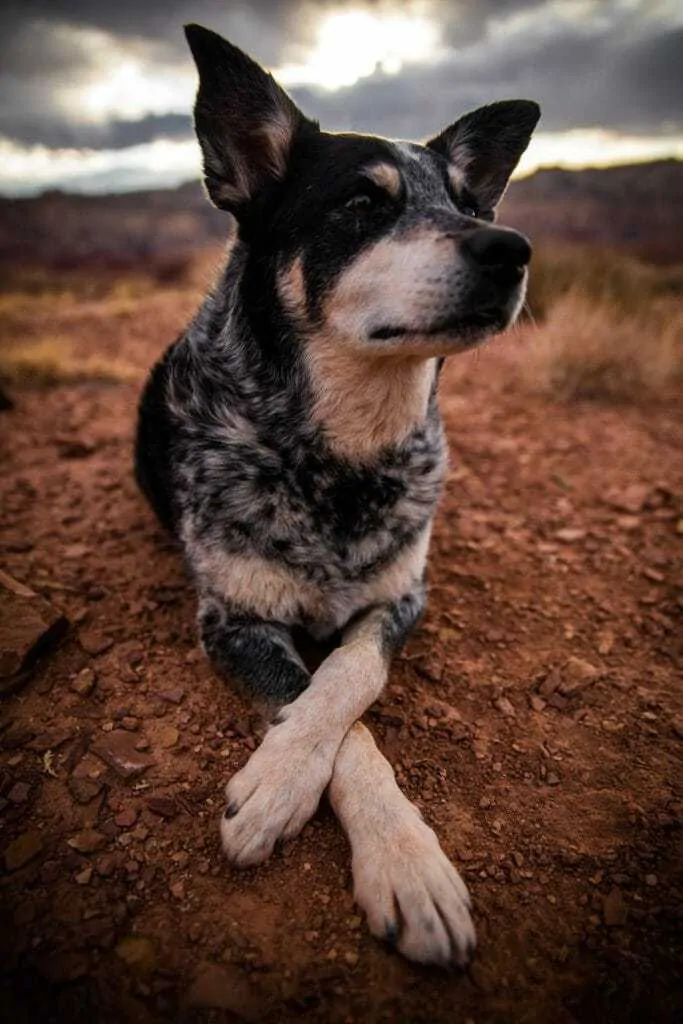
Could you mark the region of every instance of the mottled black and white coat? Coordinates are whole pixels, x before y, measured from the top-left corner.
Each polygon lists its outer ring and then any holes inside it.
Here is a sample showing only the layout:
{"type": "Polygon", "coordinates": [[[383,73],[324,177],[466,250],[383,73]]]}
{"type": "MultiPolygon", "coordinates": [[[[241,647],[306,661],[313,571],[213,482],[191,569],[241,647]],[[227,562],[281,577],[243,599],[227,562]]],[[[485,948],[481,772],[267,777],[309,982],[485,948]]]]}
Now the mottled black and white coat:
{"type": "Polygon", "coordinates": [[[442,360],[511,324],[523,301],[530,247],[520,234],[488,223],[539,117],[536,104],[526,101],[497,102],[464,116],[425,146],[320,130],[257,64],[214,33],[191,25],[185,30],[201,78],[194,115],[209,196],[235,218],[237,229],[221,277],[185,333],[153,369],[141,402],[136,458],[138,481],[164,525],[179,539],[198,592],[201,642],[214,664],[270,712],[272,726],[246,766],[230,780],[221,831],[226,854],[238,865],[256,865],[307,823],[325,790],[352,846],[355,894],[373,933],[396,944],[406,956],[424,962],[466,964],[476,944],[466,887],[418,812],[397,787],[392,770],[359,720],[385,686],[389,661],[415,625],[425,603],[425,569],[431,526],[446,467],[446,447],[436,397],[442,360]],[[337,644],[311,676],[294,645],[295,628],[337,644]]]}

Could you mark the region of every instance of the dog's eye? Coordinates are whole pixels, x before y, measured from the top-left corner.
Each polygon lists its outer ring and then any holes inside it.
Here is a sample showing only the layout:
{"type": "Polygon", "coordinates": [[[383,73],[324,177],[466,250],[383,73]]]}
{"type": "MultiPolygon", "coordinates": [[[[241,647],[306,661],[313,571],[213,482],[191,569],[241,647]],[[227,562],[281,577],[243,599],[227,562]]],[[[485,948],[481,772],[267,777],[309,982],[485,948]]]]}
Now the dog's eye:
{"type": "Polygon", "coordinates": [[[367,193],[363,192],[355,195],[350,198],[344,203],[344,207],[352,212],[361,214],[369,212],[375,204],[373,197],[367,193]]]}
{"type": "Polygon", "coordinates": [[[475,218],[479,218],[479,210],[478,206],[474,200],[472,200],[468,197],[460,200],[457,205],[458,205],[459,212],[468,217],[475,218]]]}

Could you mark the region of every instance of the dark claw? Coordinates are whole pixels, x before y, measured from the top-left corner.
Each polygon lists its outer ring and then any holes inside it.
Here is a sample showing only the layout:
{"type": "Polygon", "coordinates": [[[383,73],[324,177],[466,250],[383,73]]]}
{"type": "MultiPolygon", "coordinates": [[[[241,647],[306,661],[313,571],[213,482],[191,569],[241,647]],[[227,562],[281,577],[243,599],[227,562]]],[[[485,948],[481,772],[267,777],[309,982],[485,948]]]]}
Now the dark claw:
{"type": "Polygon", "coordinates": [[[279,855],[284,848],[285,843],[284,839],[281,837],[275,841],[274,846],[274,852],[279,855]]]}
{"type": "Polygon", "coordinates": [[[230,803],[226,808],[224,815],[225,819],[230,819],[236,816],[238,812],[239,808],[236,803],[230,803]]]}
{"type": "Polygon", "coordinates": [[[385,939],[389,944],[395,945],[399,937],[399,928],[396,922],[385,920],[385,939]]]}

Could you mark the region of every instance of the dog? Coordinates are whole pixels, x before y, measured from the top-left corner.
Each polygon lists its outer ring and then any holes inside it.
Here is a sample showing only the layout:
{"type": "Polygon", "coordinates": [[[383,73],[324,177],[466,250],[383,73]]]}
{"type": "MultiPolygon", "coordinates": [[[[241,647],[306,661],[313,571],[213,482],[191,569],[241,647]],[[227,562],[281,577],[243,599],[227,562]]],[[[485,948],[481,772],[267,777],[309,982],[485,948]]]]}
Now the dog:
{"type": "Polygon", "coordinates": [[[221,832],[224,851],[236,866],[258,865],[311,819],[325,790],[351,845],[355,897],[372,932],[417,962],[465,966],[474,952],[475,935],[466,887],[415,806],[405,797],[361,717],[385,687],[391,658],[408,638],[426,605],[425,569],[432,523],[446,470],[446,445],[437,403],[438,380],[443,360],[512,325],[523,303],[531,249],[524,235],[491,224],[499,200],[540,116],[537,104],[524,100],[497,102],[465,115],[424,145],[321,130],[256,62],[217,34],[192,24],[184,30],[200,76],[194,115],[206,188],[213,204],[233,215],[237,234],[220,277],[185,332],[153,368],[140,401],[135,476],[161,522],[179,541],[198,594],[198,625],[202,646],[215,667],[266,710],[270,728],[244,768],[229,781],[221,832]],[[297,630],[333,648],[311,675],[295,642],[297,630]]]}

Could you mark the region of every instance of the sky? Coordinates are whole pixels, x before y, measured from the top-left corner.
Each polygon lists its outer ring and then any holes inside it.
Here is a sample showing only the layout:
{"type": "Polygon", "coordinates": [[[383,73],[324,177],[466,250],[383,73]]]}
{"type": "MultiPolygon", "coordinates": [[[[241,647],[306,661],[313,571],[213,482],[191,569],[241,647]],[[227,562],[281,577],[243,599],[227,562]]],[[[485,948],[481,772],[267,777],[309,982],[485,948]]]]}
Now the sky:
{"type": "Polygon", "coordinates": [[[368,131],[394,138],[425,139],[475,106],[503,98],[531,98],[542,104],[542,121],[519,169],[524,174],[540,166],[596,166],[673,156],[683,159],[683,3],[679,0],[432,0],[363,2],[288,0],[3,0],[0,10],[0,194],[30,194],[57,187],[72,191],[101,192],[176,185],[199,174],[199,156],[190,121],[197,76],[181,28],[189,20],[216,30],[272,70],[307,115],[318,119],[326,130],[368,131]]]}

